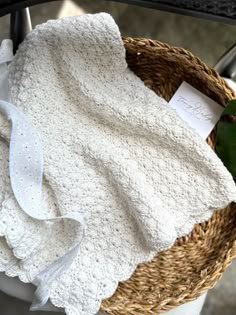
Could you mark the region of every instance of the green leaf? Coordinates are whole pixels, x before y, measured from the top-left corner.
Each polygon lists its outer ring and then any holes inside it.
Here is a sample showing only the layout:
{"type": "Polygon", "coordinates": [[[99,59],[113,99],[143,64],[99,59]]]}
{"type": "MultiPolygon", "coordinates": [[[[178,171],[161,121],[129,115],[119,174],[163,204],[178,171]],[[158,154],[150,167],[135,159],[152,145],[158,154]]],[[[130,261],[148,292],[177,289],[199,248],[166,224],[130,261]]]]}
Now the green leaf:
{"type": "MultiPolygon", "coordinates": [[[[228,170],[229,170],[233,177],[236,177],[236,124],[233,123],[220,121],[218,124],[216,138],[216,152],[228,170]]],[[[232,111],[228,110],[227,115],[230,111],[230,115],[232,111]]]]}
{"type": "Polygon", "coordinates": [[[223,112],[221,116],[221,118],[227,115],[235,115],[236,117],[236,100],[233,100],[229,102],[229,103],[223,112]]]}
{"type": "MultiPolygon", "coordinates": [[[[217,128],[216,139],[216,152],[219,157],[232,175],[232,176],[236,178],[236,124],[233,122],[220,121],[218,124],[217,128]]],[[[221,119],[226,116],[236,116],[236,100],[231,100],[223,112],[221,116],[221,119]]]]}

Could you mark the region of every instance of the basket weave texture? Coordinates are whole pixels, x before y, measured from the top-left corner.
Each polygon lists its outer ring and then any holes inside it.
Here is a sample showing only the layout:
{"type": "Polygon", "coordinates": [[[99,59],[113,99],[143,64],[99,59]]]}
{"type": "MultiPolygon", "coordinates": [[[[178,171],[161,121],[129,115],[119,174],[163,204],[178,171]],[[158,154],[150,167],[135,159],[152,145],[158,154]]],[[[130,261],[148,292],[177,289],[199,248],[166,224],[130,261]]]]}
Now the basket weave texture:
{"type": "MultiPolygon", "coordinates": [[[[100,310],[111,315],[136,315],[159,314],[172,309],[180,305],[195,299],[214,286],[236,255],[236,204],[232,203],[227,208],[216,211],[209,221],[195,226],[190,234],[177,240],[173,247],[159,254],[150,262],[139,265],[130,279],[120,284],[112,297],[103,301],[100,310]]],[[[189,52],[181,48],[171,47],[166,44],[151,40],[143,39],[123,38],[127,54],[126,58],[130,69],[144,81],[146,85],[168,101],[184,80],[220,104],[226,106],[229,100],[235,98],[235,94],[218,74],[189,52]]],[[[213,130],[207,141],[214,150],[215,144],[215,130],[213,130]]]]}

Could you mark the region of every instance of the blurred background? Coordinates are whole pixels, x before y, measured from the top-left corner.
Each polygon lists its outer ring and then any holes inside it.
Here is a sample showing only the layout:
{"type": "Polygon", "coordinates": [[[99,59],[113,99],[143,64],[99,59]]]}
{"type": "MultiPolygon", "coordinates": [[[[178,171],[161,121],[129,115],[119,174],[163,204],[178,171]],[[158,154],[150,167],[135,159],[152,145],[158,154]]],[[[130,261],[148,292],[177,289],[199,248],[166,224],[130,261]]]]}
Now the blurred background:
{"type": "MultiPolygon", "coordinates": [[[[113,16],[120,29],[122,36],[143,37],[157,39],[173,45],[182,47],[191,51],[209,65],[213,66],[225,51],[231,47],[236,41],[236,26],[173,14],[160,11],[122,4],[99,0],[94,1],[88,0],[64,0],[35,6],[30,9],[33,26],[48,20],[72,15],[80,15],[84,13],[108,12],[113,16]]],[[[222,279],[215,288],[209,291],[202,315],[236,315],[236,262],[234,262],[225,273],[222,279]]],[[[30,313],[28,304],[7,296],[0,292],[0,306],[1,314],[6,315],[55,315],[61,313],[38,312],[30,313]]],[[[0,40],[9,37],[9,16],[0,18],[0,40]]]]}

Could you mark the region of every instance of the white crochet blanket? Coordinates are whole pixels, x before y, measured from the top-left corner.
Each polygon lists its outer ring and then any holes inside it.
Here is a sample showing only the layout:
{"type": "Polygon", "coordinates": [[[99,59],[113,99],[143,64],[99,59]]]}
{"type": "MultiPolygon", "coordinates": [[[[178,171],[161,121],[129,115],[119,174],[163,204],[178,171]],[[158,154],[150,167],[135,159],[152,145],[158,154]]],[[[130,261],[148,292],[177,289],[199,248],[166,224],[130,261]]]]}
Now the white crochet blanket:
{"type": "MultiPolygon", "coordinates": [[[[66,18],[48,22],[39,26],[26,37],[10,67],[10,83],[13,103],[28,116],[32,124],[39,132],[43,147],[44,158],[43,211],[49,217],[78,212],[85,217],[86,228],[79,252],[69,269],[54,280],[50,288],[50,299],[54,305],[65,308],[67,315],[92,315],[98,311],[101,301],[114,293],[119,282],[129,278],[139,263],[149,260],[158,252],[169,248],[177,238],[190,232],[195,224],[209,219],[215,209],[221,209],[236,199],[236,190],[232,177],[211,149],[163,100],[145,86],[141,80],[128,69],[125,57],[125,51],[119,31],[112,18],[105,14],[66,18]]],[[[0,143],[0,200],[1,204],[0,223],[0,233],[8,242],[0,241],[0,269],[11,276],[19,276],[23,282],[32,282],[35,276],[58,257],[63,255],[75,244],[78,226],[60,221],[56,223],[35,220],[27,216],[18,205],[11,190],[8,174],[8,143],[2,139],[0,143]]],[[[4,117],[0,116],[0,134],[9,140],[11,127],[4,117]]]]}

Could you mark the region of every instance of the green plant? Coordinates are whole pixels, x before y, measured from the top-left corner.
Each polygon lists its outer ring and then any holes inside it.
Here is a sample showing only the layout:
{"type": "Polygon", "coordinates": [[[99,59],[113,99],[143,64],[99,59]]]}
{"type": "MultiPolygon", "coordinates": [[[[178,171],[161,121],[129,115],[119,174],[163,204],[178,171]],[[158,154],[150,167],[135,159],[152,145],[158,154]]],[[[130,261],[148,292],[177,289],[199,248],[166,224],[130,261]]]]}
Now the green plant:
{"type": "Polygon", "coordinates": [[[236,116],[236,100],[232,100],[225,109],[222,114],[219,122],[217,127],[216,140],[216,152],[217,154],[234,178],[236,180],[236,121],[227,118],[230,116],[236,116]]]}

